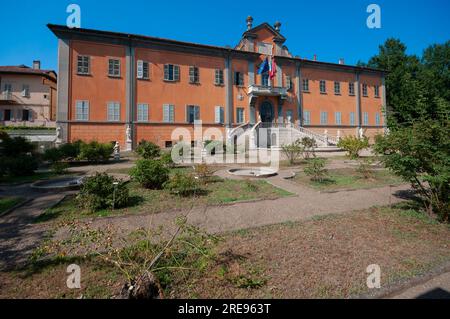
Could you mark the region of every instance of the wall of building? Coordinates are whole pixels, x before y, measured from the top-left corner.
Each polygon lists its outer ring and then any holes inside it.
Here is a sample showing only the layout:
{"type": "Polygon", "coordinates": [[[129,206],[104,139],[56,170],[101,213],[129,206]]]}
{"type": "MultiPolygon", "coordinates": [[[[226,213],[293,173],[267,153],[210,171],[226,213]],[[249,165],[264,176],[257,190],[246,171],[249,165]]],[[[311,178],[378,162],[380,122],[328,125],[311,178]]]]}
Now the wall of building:
{"type": "Polygon", "coordinates": [[[57,94],[52,94],[56,84],[40,76],[23,74],[19,75],[5,74],[1,74],[1,86],[0,95],[4,90],[5,84],[12,84],[12,102],[0,101],[0,123],[7,126],[20,126],[24,125],[31,126],[54,126],[52,114],[52,100],[56,106],[56,101],[52,98],[57,94]],[[33,113],[31,120],[23,121],[22,118],[23,110],[29,110],[33,113]],[[14,120],[10,121],[4,121],[4,110],[11,110],[14,120]],[[23,85],[29,85],[29,96],[22,96],[23,85]]]}

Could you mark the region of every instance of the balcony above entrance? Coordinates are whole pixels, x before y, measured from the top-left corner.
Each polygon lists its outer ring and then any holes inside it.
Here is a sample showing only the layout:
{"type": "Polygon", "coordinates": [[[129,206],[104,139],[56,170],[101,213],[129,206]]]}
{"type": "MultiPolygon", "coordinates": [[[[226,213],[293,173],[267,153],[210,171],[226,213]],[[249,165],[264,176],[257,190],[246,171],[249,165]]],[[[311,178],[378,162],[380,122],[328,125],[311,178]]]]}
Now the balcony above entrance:
{"type": "Polygon", "coordinates": [[[265,96],[277,96],[283,98],[281,99],[286,99],[288,95],[287,94],[287,88],[283,87],[264,86],[260,85],[250,85],[248,89],[248,95],[252,97],[265,96]]]}

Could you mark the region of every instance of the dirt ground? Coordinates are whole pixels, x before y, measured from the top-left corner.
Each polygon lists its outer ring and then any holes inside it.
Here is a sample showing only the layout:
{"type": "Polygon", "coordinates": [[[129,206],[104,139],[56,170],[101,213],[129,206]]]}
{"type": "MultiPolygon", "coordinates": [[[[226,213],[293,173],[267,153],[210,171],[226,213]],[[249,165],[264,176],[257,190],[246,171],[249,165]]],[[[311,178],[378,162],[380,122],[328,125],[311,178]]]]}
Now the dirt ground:
{"type": "MultiPolygon", "coordinates": [[[[439,224],[404,204],[394,209],[385,207],[375,208],[345,214],[321,216],[297,223],[286,223],[225,233],[221,235],[222,240],[216,248],[216,258],[205,271],[191,273],[188,281],[176,282],[166,288],[166,297],[171,298],[346,298],[374,292],[366,287],[367,265],[378,264],[381,268],[381,284],[383,288],[421,274],[450,261],[450,230],[448,226],[439,224]]],[[[38,267],[9,272],[0,272],[0,298],[113,298],[121,288],[124,278],[114,267],[91,260],[80,260],[69,258],[63,258],[38,267]],[[82,268],[82,290],[69,290],[66,286],[66,267],[72,263],[78,263],[82,268]]]]}

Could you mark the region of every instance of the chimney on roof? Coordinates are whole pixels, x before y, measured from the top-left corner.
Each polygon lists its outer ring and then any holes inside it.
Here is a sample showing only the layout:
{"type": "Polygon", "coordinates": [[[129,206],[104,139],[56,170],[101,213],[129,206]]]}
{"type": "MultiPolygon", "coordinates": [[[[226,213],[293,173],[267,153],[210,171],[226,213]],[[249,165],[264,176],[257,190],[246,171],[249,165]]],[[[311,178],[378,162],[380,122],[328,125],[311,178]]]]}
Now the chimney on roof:
{"type": "Polygon", "coordinates": [[[345,62],[344,58],[340,58],[339,60],[339,64],[342,65],[346,64],[345,63],[345,62]]]}
{"type": "Polygon", "coordinates": [[[314,54],[313,59],[313,61],[317,61],[317,54],[314,54]]]}
{"type": "Polygon", "coordinates": [[[278,20],[276,23],[275,21],[274,27],[277,32],[280,32],[281,24],[278,20]]]}
{"type": "Polygon", "coordinates": [[[248,30],[252,29],[253,25],[253,20],[252,16],[248,16],[246,20],[247,22],[247,30],[248,30]]]}
{"type": "Polygon", "coordinates": [[[41,62],[38,60],[34,60],[33,63],[33,69],[38,70],[42,69],[41,68],[41,62]]]}

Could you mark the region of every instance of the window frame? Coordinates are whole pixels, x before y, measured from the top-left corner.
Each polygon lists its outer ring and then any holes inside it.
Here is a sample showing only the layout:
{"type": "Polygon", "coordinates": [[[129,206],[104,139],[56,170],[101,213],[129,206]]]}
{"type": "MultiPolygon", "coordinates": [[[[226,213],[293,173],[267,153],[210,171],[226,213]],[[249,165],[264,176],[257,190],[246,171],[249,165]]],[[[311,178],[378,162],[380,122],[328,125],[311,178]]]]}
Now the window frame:
{"type": "Polygon", "coordinates": [[[215,106],[215,124],[224,124],[225,120],[224,119],[224,108],[221,106],[215,106]],[[217,112],[219,112],[219,118],[216,116],[218,115],[217,112]]]}
{"type": "Polygon", "coordinates": [[[368,85],[365,83],[363,83],[362,86],[362,96],[364,97],[368,97],[368,85]]]}
{"type": "Polygon", "coordinates": [[[355,83],[353,82],[349,82],[349,88],[348,90],[349,96],[355,96],[355,83]]]}
{"type": "Polygon", "coordinates": [[[326,81],[324,80],[319,80],[319,88],[320,94],[327,94],[326,81]]]}
{"type": "Polygon", "coordinates": [[[179,82],[180,80],[180,66],[175,64],[173,64],[167,63],[169,64],[164,64],[164,81],[169,82],[179,82]]]}
{"type": "Polygon", "coordinates": [[[328,112],[326,111],[321,111],[320,114],[320,124],[323,125],[328,125],[328,112]]]}
{"type": "Polygon", "coordinates": [[[380,96],[380,87],[379,85],[375,85],[374,88],[374,96],[375,98],[379,98],[380,96]]]}
{"type": "Polygon", "coordinates": [[[243,107],[236,107],[236,124],[241,124],[245,123],[245,108],[243,107]],[[242,118],[241,121],[239,118],[241,114],[242,118]]]}
{"type": "Polygon", "coordinates": [[[367,112],[363,112],[363,124],[364,126],[368,126],[369,124],[369,113],[367,112]]]}
{"type": "Polygon", "coordinates": [[[194,124],[196,120],[197,121],[200,120],[200,106],[191,104],[187,104],[189,105],[186,105],[186,122],[189,124],[194,124]],[[191,115],[193,115],[192,122],[191,119],[191,115]],[[192,112],[190,111],[193,110],[192,112]]]}
{"type": "Polygon", "coordinates": [[[341,95],[341,83],[338,81],[334,81],[334,95],[341,95]]]}
{"type": "Polygon", "coordinates": [[[149,110],[150,108],[148,103],[139,103],[138,102],[137,107],[136,121],[142,123],[149,122],[149,110]]]}
{"type": "Polygon", "coordinates": [[[77,75],[91,75],[91,56],[87,55],[78,55],[77,58],[77,75]],[[86,68],[86,72],[85,70],[86,68]]]}
{"type": "Polygon", "coordinates": [[[338,126],[342,125],[342,112],[338,111],[336,111],[335,114],[335,125],[339,125],[338,126]]]}
{"type": "Polygon", "coordinates": [[[356,113],[354,112],[350,112],[349,115],[349,125],[354,126],[356,125],[356,113]]]}
{"type": "Polygon", "coordinates": [[[306,79],[302,79],[302,92],[310,92],[309,85],[309,79],[305,78],[306,79]],[[305,83],[306,85],[306,90],[305,87],[305,83]]]}
{"type": "Polygon", "coordinates": [[[120,78],[121,76],[121,61],[119,58],[115,58],[111,57],[112,58],[108,58],[108,76],[114,78],[120,78]],[[112,71],[113,73],[110,72],[112,71]],[[111,64],[112,62],[112,66],[111,64]]]}
{"type": "Polygon", "coordinates": [[[375,114],[375,125],[377,126],[381,126],[381,116],[379,112],[378,112],[376,113],[375,114]]]}
{"type": "Polygon", "coordinates": [[[215,73],[214,84],[217,86],[223,86],[224,84],[224,70],[222,69],[215,69],[215,73]]]}
{"type": "Polygon", "coordinates": [[[138,60],[136,63],[136,78],[140,80],[149,80],[150,78],[150,62],[143,60],[138,60]],[[142,68],[142,70],[139,69],[142,68]],[[142,75],[139,74],[142,73],[142,75]]]}
{"type": "Polygon", "coordinates": [[[174,123],[175,121],[175,105],[173,104],[163,104],[163,123],[174,123]],[[168,116],[166,119],[165,114],[166,106],[168,111],[168,116]]]}
{"type": "Polygon", "coordinates": [[[87,100],[76,100],[75,103],[75,120],[80,122],[84,122],[89,121],[90,111],[90,102],[87,100]],[[82,108],[80,113],[78,109],[79,103],[82,103],[82,108]],[[79,117],[80,114],[82,118],[79,117]],[[86,119],[85,117],[86,114],[86,119]]]}
{"type": "Polygon", "coordinates": [[[189,83],[192,84],[199,84],[200,82],[200,71],[199,67],[195,66],[190,66],[189,69],[189,83]]]}
{"type": "Polygon", "coordinates": [[[22,88],[22,92],[21,93],[22,97],[30,98],[30,85],[28,84],[23,84],[22,88]]]}
{"type": "Polygon", "coordinates": [[[107,103],[107,121],[110,122],[120,122],[121,105],[120,102],[115,101],[111,101],[107,103]],[[111,111],[111,105],[113,107],[112,114],[111,111]]]}
{"type": "Polygon", "coordinates": [[[311,123],[311,111],[307,110],[304,110],[303,113],[303,124],[306,125],[310,125],[311,123]]]}

